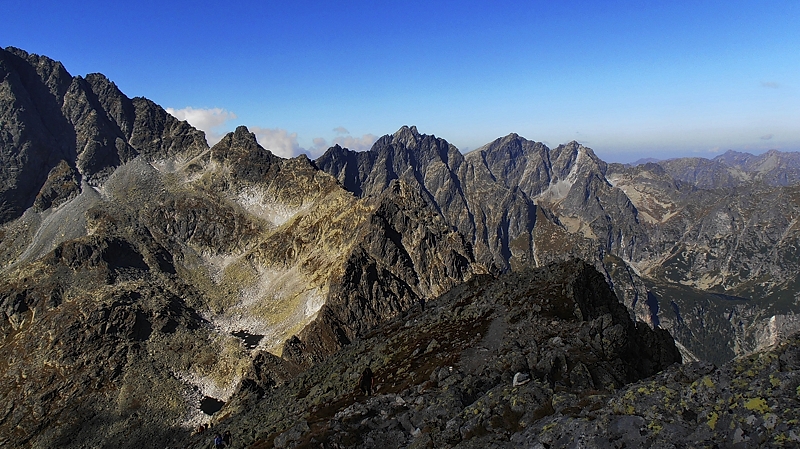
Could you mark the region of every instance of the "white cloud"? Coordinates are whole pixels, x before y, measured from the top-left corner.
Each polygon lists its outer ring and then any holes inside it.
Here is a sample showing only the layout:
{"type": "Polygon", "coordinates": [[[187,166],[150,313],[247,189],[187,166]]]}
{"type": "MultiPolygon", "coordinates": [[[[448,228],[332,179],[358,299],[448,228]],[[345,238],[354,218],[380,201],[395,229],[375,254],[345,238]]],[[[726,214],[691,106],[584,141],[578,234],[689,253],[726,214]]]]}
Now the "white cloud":
{"type": "Polygon", "coordinates": [[[761,83],[762,87],[776,89],[780,88],[780,84],[776,82],[768,81],[762,81],[761,83]]]}
{"type": "Polygon", "coordinates": [[[345,128],[341,126],[337,127],[332,130],[338,134],[350,134],[348,130],[345,128]]]}
{"type": "Polygon", "coordinates": [[[207,141],[209,145],[213,145],[219,141],[224,134],[214,130],[230,120],[237,118],[235,113],[219,108],[196,109],[191,107],[187,107],[182,109],[166,108],[166,112],[181,120],[187,121],[192,126],[205,132],[207,141]]]}
{"type": "Polygon", "coordinates": [[[761,140],[770,140],[775,136],[772,134],[768,134],[760,137],[761,140]]]}
{"type": "Polygon", "coordinates": [[[309,155],[311,158],[315,159],[325,152],[330,146],[325,138],[319,137],[313,138],[313,144],[308,150],[309,155]]]}
{"type": "Polygon", "coordinates": [[[348,135],[346,136],[338,136],[333,141],[333,145],[338,144],[343,147],[356,151],[364,151],[369,150],[377,139],[377,136],[370,134],[365,134],[359,138],[348,135]]]}
{"type": "Polygon", "coordinates": [[[269,150],[274,154],[284,158],[290,158],[295,156],[303,150],[299,145],[297,139],[297,133],[290,133],[286,130],[278,128],[270,128],[250,127],[249,130],[255,134],[260,145],[269,150]]]}
{"type": "MultiPolygon", "coordinates": [[[[365,134],[361,137],[353,137],[348,134],[335,137],[330,144],[326,139],[319,137],[313,139],[313,145],[308,150],[309,155],[313,158],[318,157],[325,152],[328,148],[338,144],[342,147],[357,151],[364,151],[369,150],[377,139],[377,136],[370,134],[365,134]]],[[[342,126],[333,130],[339,133],[343,134],[340,130],[346,131],[342,126]]]]}

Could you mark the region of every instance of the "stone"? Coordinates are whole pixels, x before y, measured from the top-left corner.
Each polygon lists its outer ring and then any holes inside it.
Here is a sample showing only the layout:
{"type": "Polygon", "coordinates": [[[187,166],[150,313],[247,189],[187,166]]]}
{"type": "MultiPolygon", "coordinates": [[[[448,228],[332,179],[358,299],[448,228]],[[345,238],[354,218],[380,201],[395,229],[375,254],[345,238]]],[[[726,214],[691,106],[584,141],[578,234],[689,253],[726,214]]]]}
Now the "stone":
{"type": "Polygon", "coordinates": [[[529,382],[530,382],[530,376],[527,374],[519,372],[518,372],[514,375],[513,382],[513,386],[516,387],[521,386],[529,382]]]}

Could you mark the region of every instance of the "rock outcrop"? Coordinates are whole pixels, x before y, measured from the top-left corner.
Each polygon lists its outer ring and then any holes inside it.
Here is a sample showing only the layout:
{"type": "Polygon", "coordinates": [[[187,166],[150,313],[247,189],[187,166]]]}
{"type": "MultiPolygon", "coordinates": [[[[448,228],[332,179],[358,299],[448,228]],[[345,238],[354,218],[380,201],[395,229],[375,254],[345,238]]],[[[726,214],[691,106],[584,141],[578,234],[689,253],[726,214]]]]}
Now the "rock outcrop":
{"type": "Polygon", "coordinates": [[[631,384],[617,391],[595,410],[564,409],[540,421],[511,439],[512,444],[518,447],[564,447],[578,441],[590,447],[730,447],[735,448],[794,447],[800,444],[796,423],[799,418],[797,389],[800,384],[800,337],[795,336],[768,350],[733,360],[720,368],[701,362],[672,366],[660,374],[644,381],[631,384]]]}

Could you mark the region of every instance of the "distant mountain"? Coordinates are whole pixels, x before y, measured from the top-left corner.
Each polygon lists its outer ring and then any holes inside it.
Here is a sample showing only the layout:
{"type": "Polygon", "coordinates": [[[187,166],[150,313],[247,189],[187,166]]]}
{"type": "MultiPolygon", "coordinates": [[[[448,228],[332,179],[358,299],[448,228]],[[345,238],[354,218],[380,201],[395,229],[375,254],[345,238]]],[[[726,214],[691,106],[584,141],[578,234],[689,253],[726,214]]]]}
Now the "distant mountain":
{"type": "Polygon", "coordinates": [[[660,161],[660,159],[652,158],[653,157],[649,157],[645,158],[641,158],[629,164],[634,166],[641,165],[648,163],[656,163],[660,161]]]}
{"type": "Polygon", "coordinates": [[[800,153],[784,153],[772,150],[757,156],[741,152],[729,151],[710,160],[702,158],[685,158],[673,159],[659,162],[676,180],[683,181],[703,189],[730,188],[752,182],[758,182],[773,186],[791,186],[800,182],[800,153]]]}
{"type": "MultiPolygon", "coordinates": [[[[790,162],[781,162],[768,178],[758,173],[768,156],[754,158],[740,169],[718,160],[681,159],[631,166],[604,163],[591,150],[575,142],[552,149],[512,133],[463,156],[443,139],[418,133],[415,127],[402,127],[395,135],[381,137],[370,151],[359,153],[335,146],[314,163],[358,196],[377,196],[392,178],[418,186],[431,206],[442,214],[442,219],[467,237],[475,249],[476,261],[500,272],[576,256],[592,262],[605,274],[619,296],[640,320],[673,330],[686,347],[700,357],[720,362],[760,346],[772,316],[791,316],[797,301],[791,292],[796,279],[797,258],[789,254],[797,239],[793,221],[798,212],[791,206],[775,211],[774,204],[793,205],[793,188],[770,184],[769,179],[793,179],[790,162]],[[690,318],[708,308],[716,312],[700,321],[690,318]],[[725,302],[724,297],[748,298],[756,301],[725,302]],[[711,336],[727,335],[722,341],[711,336]],[[683,288],[695,289],[689,295],[683,288]]],[[[776,155],[772,158],[791,161],[793,155],[776,155]]],[[[791,318],[783,322],[792,329],[796,326],[791,318]]]]}

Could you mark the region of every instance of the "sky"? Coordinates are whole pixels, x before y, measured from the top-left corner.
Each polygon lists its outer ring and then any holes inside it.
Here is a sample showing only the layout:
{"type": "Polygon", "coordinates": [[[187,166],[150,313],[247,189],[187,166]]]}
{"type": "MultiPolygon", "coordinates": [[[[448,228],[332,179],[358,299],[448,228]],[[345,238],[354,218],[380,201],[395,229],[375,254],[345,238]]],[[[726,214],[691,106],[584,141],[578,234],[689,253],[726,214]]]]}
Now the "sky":
{"type": "Polygon", "coordinates": [[[0,46],[16,47],[61,61],[72,75],[102,72],[130,97],[144,96],[204,131],[211,144],[240,124],[254,132],[262,145],[285,157],[304,152],[315,158],[334,142],[355,150],[366,150],[380,135],[391,134],[404,125],[416,125],[421,133],[442,137],[465,153],[512,132],[552,147],[574,140],[590,147],[607,162],[630,162],[642,158],[711,157],[729,150],[758,153],[771,149],[800,152],[800,0],[754,1],[460,1],[250,1],[238,2],[168,1],[80,1],[0,0],[4,18],[0,33],[0,46]]]}

